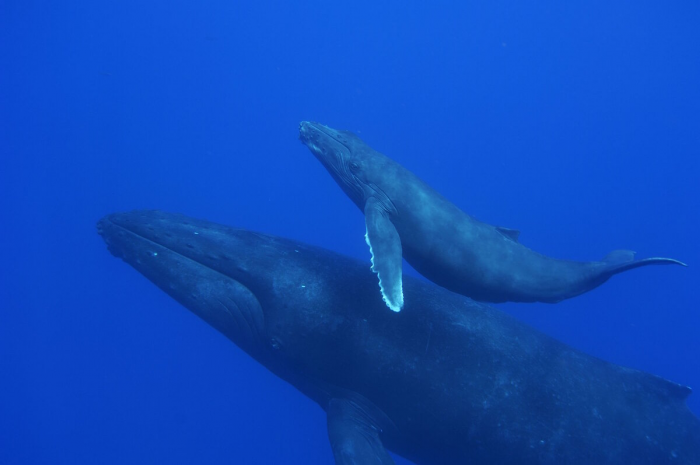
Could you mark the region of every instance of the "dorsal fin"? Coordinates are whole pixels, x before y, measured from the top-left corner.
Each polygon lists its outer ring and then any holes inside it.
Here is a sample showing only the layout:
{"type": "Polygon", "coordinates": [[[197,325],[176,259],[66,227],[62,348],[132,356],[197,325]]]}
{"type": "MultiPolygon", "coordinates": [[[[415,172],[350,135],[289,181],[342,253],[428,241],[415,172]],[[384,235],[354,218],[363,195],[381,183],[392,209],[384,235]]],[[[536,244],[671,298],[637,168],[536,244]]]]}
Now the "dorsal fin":
{"type": "Polygon", "coordinates": [[[614,250],[604,257],[603,261],[609,264],[620,264],[634,261],[635,257],[635,252],[628,250],[614,250]]]}
{"type": "Polygon", "coordinates": [[[515,242],[518,242],[520,231],[518,230],[503,227],[497,226],[496,229],[498,231],[504,236],[509,239],[515,242]]]}
{"type": "Polygon", "coordinates": [[[666,392],[671,396],[681,400],[686,400],[688,396],[692,393],[692,389],[688,386],[661,379],[661,381],[666,381],[665,386],[666,392]]]}
{"type": "Polygon", "coordinates": [[[661,397],[675,399],[681,401],[685,401],[692,392],[690,387],[676,383],[655,375],[629,368],[622,368],[636,379],[640,386],[643,386],[647,391],[652,392],[661,397]]]}

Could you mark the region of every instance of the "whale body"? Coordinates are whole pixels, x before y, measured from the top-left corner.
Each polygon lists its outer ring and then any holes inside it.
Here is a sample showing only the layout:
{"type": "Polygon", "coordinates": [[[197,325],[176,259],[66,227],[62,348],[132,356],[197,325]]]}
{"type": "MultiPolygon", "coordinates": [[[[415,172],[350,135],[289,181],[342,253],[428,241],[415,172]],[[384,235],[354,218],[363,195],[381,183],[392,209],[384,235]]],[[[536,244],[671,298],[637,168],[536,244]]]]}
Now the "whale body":
{"type": "Polygon", "coordinates": [[[613,251],[600,261],[582,262],[555,259],[538,253],[518,243],[519,231],[480,222],[462,211],[404,167],[368,146],[357,136],[347,131],[339,131],[317,123],[301,122],[299,137],[329,172],[343,190],[364,213],[366,222],[366,240],[371,252],[373,269],[378,275],[381,293],[388,307],[399,312],[404,302],[402,287],[402,256],[419,272],[438,285],[476,300],[490,302],[541,302],[554,303],[589,291],[601,285],[614,275],[631,269],[649,265],[686,265],[678,260],[666,258],[650,258],[635,261],[634,252],[623,250],[613,251]]]}
{"type": "Polygon", "coordinates": [[[111,251],[270,370],[316,402],[327,413],[328,435],[337,464],[393,464],[387,449],[420,465],[435,464],[664,464],[687,465],[700,463],[700,423],[684,403],[691,389],[642,372],[612,364],[580,352],[537,331],[498,310],[426,282],[407,277],[403,280],[407,311],[398,313],[383,311],[384,303],[371,285],[376,279],[364,263],[298,242],[164,212],[140,211],[109,215],[98,222],[98,230],[111,251]]]}

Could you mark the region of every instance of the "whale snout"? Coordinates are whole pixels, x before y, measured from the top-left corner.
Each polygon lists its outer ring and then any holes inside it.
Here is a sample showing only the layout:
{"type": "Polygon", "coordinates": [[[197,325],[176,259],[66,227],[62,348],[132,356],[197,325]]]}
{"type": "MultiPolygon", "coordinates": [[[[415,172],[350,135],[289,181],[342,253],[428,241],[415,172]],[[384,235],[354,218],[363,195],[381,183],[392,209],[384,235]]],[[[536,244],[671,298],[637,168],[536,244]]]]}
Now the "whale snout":
{"type": "Polygon", "coordinates": [[[299,125],[299,136],[301,140],[305,135],[307,135],[311,127],[312,123],[308,121],[301,121],[299,125]]]}
{"type": "Polygon", "coordinates": [[[307,146],[312,153],[318,158],[323,161],[326,158],[333,140],[324,130],[326,127],[318,123],[306,121],[302,121],[299,126],[299,138],[302,143],[307,146]]]}
{"type": "Polygon", "coordinates": [[[308,133],[308,127],[309,123],[305,121],[301,121],[299,125],[299,139],[303,144],[308,133]]]}
{"type": "Polygon", "coordinates": [[[307,121],[302,121],[299,125],[299,138],[301,142],[308,146],[318,143],[320,138],[323,137],[324,133],[322,130],[323,126],[318,123],[307,121]]]}

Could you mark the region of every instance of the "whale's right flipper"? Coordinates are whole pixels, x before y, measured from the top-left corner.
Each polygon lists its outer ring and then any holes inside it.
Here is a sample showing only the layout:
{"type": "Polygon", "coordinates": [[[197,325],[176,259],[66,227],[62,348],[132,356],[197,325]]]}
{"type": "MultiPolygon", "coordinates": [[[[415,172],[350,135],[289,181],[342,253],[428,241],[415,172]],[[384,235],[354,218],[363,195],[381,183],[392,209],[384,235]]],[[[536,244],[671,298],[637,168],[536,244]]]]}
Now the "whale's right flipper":
{"type": "Polygon", "coordinates": [[[402,246],[398,232],[380,202],[370,197],[365,206],[366,234],[365,238],[372,256],[372,269],[378,276],[380,289],[385,302],[390,309],[396,312],[400,311],[404,303],[402,285],[402,246]]]}
{"type": "Polygon", "coordinates": [[[395,463],[384,447],[379,437],[380,429],[373,421],[371,416],[359,405],[351,400],[334,398],[330,400],[326,409],[328,433],[336,464],[341,465],[394,465],[395,463]]]}

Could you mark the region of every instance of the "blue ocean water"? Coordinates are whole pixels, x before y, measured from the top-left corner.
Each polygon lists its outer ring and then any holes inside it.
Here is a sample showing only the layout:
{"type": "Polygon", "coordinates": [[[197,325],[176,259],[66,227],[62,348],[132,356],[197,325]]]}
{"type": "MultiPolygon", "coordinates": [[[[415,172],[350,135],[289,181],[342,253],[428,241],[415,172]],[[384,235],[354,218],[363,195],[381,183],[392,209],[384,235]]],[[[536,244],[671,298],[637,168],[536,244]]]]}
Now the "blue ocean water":
{"type": "MultiPolygon", "coordinates": [[[[368,261],[362,215],[297,138],[299,121],[310,119],[358,133],[369,144],[406,166],[467,212],[484,221],[522,230],[521,242],[539,252],[562,258],[595,261],[614,249],[630,248],[642,256],[668,256],[688,262],[690,267],[652,267],[625,273],[590,293],[556,304],[499,305],[520,319],[587,353],[700,389],[697,286],[700,279],[697,233],[700,207],[700,6],[692,2],[483,2],[160,2],[43,2],[6,0],[0,3],[0,198],[2,202],[0,288],[0,464],[115,463],[333,463],[321,409],[271,374],[125,264],[109,255],[93,224],[106,213],[139,208],[158,208],[302,240],[368,261]]],[[[700,415],[700,394],[690,396],[689,406],[700,415]]]]}

